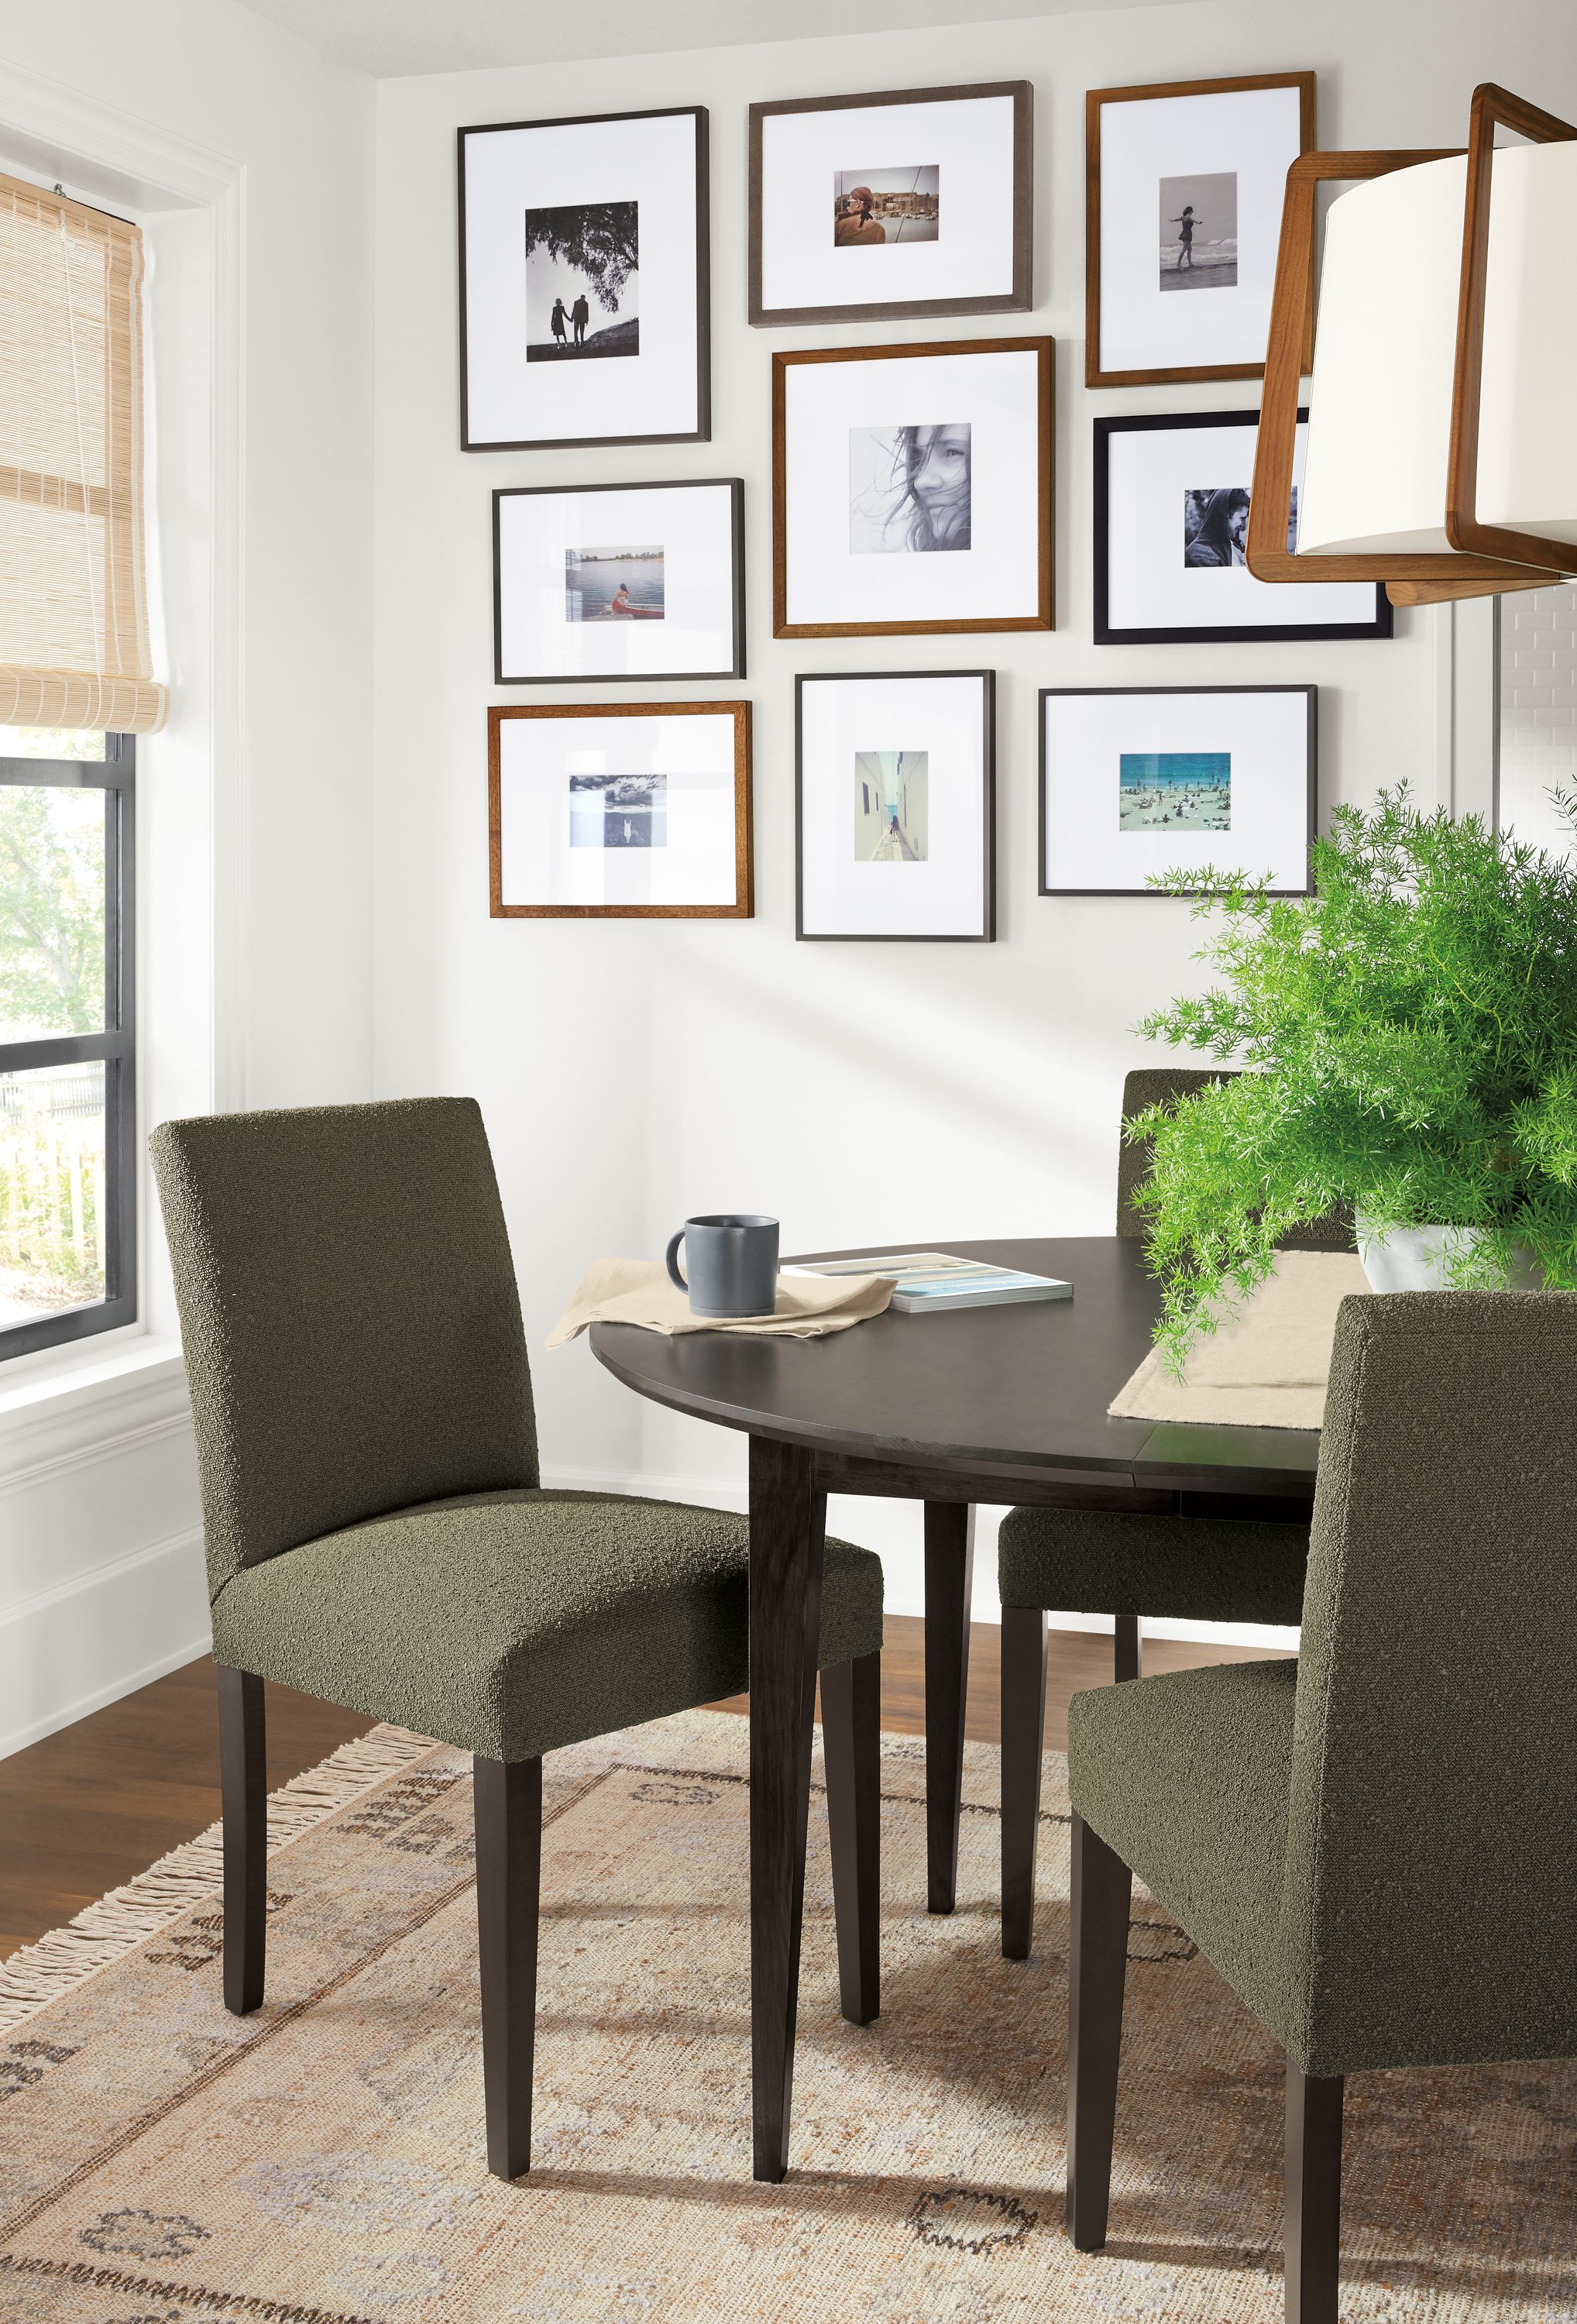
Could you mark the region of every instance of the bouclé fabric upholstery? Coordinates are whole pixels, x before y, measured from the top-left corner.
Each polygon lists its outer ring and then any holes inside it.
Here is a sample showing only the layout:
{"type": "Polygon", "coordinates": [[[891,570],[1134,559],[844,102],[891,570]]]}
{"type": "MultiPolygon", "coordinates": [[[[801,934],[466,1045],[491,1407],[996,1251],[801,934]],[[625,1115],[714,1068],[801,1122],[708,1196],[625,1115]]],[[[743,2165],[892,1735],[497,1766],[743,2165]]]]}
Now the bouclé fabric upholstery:
{"type": "Polygon", "coordinates": [[[999,1533],[999,1591],[1003,1606],[1296,1626],[1301,1618],[1308,1537],[1307,1524],[1133,1513],[1121,1510],[1024,1507],[1010,1511],[999,1533]]]}
{"type": "Polygon", "coordinates": [[[1571,1609],[1577,1592],[1577,1295],[1425,1293],[1346,1300],[1338,1320],[1314,1516],[1299,1663],[1170,1674],[1075,1696],[1068,1715],[1072,1803],[1162,1902],[1309,2074],[1577,2054],[1577,1981],[1571,1974],[1572,1931],[1577,1917],[1577,1720],[1572,1715],[1571,1609]]]}
{"type": "MultiPolygon", "coordinates": [[[[166,1122],[150,1140],[173,1265],[198,1445],[216,1653],[220,1661],[495,1759],[514,1760],[740,1692],[746,1686],[748,1520],[710,1508],[613,1495],[540,1489],[527,1353],[503,1214],[479,1108],[444,1098],[166,1122]]],[[[823,1667],[880,1651],[882,1627],[881,1569],[872,1553],[826,1542],[820,1655],[823,1667]]]]}

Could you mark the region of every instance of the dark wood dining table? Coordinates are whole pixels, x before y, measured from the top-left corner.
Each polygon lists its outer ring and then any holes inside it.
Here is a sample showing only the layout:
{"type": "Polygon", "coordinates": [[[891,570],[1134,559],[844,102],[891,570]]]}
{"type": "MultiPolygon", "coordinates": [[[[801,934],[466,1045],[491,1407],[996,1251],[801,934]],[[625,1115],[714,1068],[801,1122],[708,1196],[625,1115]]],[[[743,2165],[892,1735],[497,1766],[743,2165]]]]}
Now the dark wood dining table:
{"type": "Polygon", "coordinates": [[[787,2170],[826,1495],[833,1493],[919,1499],[925,1504],[926,1685],[928,1906],[953,1909],[959,1828],[975,1504],[1091,1506],[1185,1514],[1292,1514],[1314,1497],[1318,1432],[1190,1425],[1110,1417],[1106,1407],[1148,1352],[1160,1299],[1139,1240],[1100,1238],[910,1241],[906,1248],[944,1251],[1070,1281],[1073,1298],[936,1314],[888,1314],[813,1340],[711,1332],[668,1337],[631,1325],[597,1323],[590,1333],[594,1354],[622,1383],[655,1402],[748,1434],[751,1896],[754,2177],[775,2182],[787,2170]]]}

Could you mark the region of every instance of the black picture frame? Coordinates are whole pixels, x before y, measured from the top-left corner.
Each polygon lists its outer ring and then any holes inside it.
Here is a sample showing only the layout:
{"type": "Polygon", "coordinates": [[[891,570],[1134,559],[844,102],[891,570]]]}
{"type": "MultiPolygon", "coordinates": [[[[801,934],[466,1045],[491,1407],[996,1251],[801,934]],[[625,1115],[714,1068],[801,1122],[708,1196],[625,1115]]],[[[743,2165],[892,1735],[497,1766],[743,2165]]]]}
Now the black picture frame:
{"type": "Polygon", "coordinates": [[[840,943],[991,943],[996,941],[996,671],[983,669],[927,670],[832,671],[799,672],[795,679],[795,932],[797,941],[840,943]],[[930,680],[978,679],[982,694],[982,882],[981,927],[973,932],[944,934],[807,931],[804,924],[804,703],[807,686],[899,680],[919,686],[930,680]]]}
{"type": "Polygon", "coordinates": [[[463,125],[456,130],[460,448],[467,453],[604,446],[708,441],[711,434],[710,322],[709,115],[706,106],[671,106],[592,115],[463,125]],[[469,319],[466,244],[466,140],[496,134],[571,128],[680,116],[692,116],[695,125],[696,251],[696,429],[679,431],[479,439],[472,435],[469,405],[469,319]]]}
{"type": "Polygon", "coordinates": [[[741,478],[669,478],[632,482],[495,487],[492,495],[493,682],[497,686],[659,683],[742,679],[746,677],[745,567],[743,528],[744,484],[741,478]],[[731,517],[731,653],[729,666],[698,670],[635,670],[613,673],[515,673],[503,669],[503,606],[502,504],[507,500],[534,497],[582,497],[595,493],[714,490],[728,489],[731,517]]]}
{"type": "MultiPolygon", "coordinates": [[[[1179,643],[1243,643],[1388,640],[1394,636],[1394,609],[1381,585],[1373,585],[1375,613],[1372,622],[1352,622],[1116,627],[1110,621],[1111,543],[1111,443],[1116,435],[1222,428],[1258,428],[1259,412],[1253,410],[1103,415],[1093,420],[1093,642],[1099,645],[1148,645],[1179,643]]],[[[1296,413],[1299,425],[1308,421],[1306,406],[1296,413]]]]}
{"type": "MultiPolygon", "coordinates": [[[[1126,696],[1147,695],[1191,695],[1300,694],[1305,697],[1305,759],[1304,834],[1305,880],[1301,886],[1267,890],[1273,897],[1286,899],[1309,896],[1313,891],[1308,859],[1317,828],[1318,742],[1317,686],[1310,684],[1229,684],[1213,685],[1062,687],[1040,688],[1038,697],[1038,746],[1037,893],[1042,897],[1126,897],[1155,900],[1157,893],[1145,886],[1112,887],[1048,885],[1047,877],[1048,771],[1047,740],[1047,702],[1053,698],[1078,696],[1126,696]]],[[[1171,890],[1173,898],[1202,895],[1203,890],[1171,890]]]]}

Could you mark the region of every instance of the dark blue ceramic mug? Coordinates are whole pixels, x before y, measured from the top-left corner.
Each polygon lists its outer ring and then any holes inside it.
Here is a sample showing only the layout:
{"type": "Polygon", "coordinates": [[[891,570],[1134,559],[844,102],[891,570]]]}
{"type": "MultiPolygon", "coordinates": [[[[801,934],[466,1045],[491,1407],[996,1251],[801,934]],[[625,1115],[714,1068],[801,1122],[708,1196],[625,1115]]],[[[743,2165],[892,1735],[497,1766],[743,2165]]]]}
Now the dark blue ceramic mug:
{"type": "Polygon", "coordinates": [[[692,1314],[720,1320],[770,1315],[775,1308],[780,1227],[775,1218],[759,1214],[713,1214],[693,1217],[670,1239],[666,1255],[667,1272],[677,1287],[687,1293],[692,1314]],[[677,1256],[681,1240],[685,1246],[688,1279],[679,1270],[677,1256]]]}

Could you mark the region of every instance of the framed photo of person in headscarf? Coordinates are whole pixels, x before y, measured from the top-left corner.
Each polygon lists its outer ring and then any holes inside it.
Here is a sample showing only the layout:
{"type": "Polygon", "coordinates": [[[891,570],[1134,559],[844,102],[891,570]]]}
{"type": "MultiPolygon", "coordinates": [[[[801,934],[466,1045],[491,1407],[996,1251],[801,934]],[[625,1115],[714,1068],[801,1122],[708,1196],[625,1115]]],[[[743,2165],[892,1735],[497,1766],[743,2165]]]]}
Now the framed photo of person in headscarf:
{"type": "MultiPolygon", "coordinates": [[[[1370,583],[1264,584],[1250,574],[1244,559],[1259,417],[1252,410],[1113,417],[1094,420],[1094,642],[1106,645],[1390,638],[1394,612],[1382,586],[1370,583]]],[[[1287,526],[1288,549],[1295,549],[1307,415],[1300,410],[1287,526]]]]}
{"type": "Polygon", "coordinates": [[[773,357],[774,636],[789,637],[1036,629],[1053,627],[1052,426],[1053,341],[1040,337],[934,345],[806,350],[773,357]]]}

